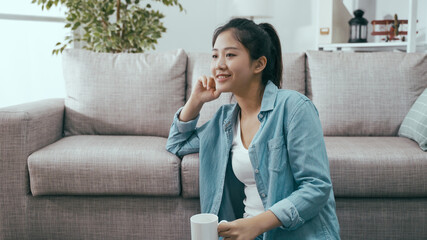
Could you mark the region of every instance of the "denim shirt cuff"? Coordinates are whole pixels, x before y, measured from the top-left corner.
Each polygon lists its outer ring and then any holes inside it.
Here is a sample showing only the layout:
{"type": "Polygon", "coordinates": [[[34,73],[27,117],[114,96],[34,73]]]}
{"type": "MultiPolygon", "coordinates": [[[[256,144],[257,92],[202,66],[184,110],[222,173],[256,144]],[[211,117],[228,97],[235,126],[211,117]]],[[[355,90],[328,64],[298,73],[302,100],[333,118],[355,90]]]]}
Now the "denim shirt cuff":
{"type": "Polygon", "coordinates": [[[180,113],[184,107],[182,107],[175,113],[174,117],[174,121],[179,133],[182,133],[194,130],[196,127],[198,120],[200,117],[200,113],[198,114],[196,118],[187,122],[184,122],[180,121],[178,117],[180,113]]]}
{"type": "Polygon", "coordinates": [[[298,212],[295,206],[292,202],[287,199],[283,199],[275,204],[271,207],[268,209],[274,213],[278,219],[282,222],[282,226],[280,226],[281,229],[286,230],[294,230],[301,226],[306,221],[300,217],[298,212]]]}

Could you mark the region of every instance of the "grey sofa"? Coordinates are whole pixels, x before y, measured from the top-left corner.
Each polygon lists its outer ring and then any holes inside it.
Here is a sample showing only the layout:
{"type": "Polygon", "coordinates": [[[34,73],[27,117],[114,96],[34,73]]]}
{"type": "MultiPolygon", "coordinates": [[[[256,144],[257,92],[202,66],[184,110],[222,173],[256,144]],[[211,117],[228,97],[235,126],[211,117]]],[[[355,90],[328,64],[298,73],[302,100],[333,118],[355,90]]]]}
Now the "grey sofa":
{"type": "MultiPolygon", "coordinates": [[[[67,49],[63,55],[63,66],[67,95],[65,99],[49,99],[0,109],[0,239],[190,239],[190,216],[200,212],[198,193],[198,154],[186,155],[181,159],[165,150],[166,142],[174,114],[190,96],[192,83],[202,74],[209,74],[210,53],[187,53],[182,50],[148,54],[116,54],[96,53],[75,49],[67,49]]],[[[416,99],[427,86],[427,55],[419,53],[335,53],[310,51],[306,53],[284,54],[284,76],[283,87],[301,92],[311,98],[318,109],[324,132],[341,231],[342,239],[427,239],[427,154],[412,140],[397,136],[400,124],[416,99]]],[[[204,105],[198,125],[203,125],[222,104],[235,104],[229,93],[223,93],[219,99],[204,105]]]]}

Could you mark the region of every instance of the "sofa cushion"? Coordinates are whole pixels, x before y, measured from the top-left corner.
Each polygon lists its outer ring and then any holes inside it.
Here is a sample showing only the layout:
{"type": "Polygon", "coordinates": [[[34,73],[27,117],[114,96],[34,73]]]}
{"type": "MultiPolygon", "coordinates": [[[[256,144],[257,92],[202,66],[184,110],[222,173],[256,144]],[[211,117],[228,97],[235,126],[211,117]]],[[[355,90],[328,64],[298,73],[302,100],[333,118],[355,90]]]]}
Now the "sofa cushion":
{"type": "Polygon", "coordinates": [[[194,198],[199,197],[199,153],[192,153],[194,154],[189,154],[184,156],[182,160],[181,169],[182,190],[182,194],[184,198],[194,198]]]}
{"type": "Polygon", "coordinates": [[[31,154],[28,158],[28,163],[31,191],[34,196],[43,195],[139,195],[162,196],[178,196],[180,192],[180,182],[179,177],[180,159],[174,155],[166,151],[165,147],[167,139],[159,137],[127,136],[88,136],[74,136],[66,137],[31,154]]]}
{"type": "Polygon", "coordinates": [[[299,53],[285,53],[282,55],[283,59],[283,67],[282,84],[281,89],[289,89],[297,91],[302,94],[306,94],[306,54],[303,52],[299,53]]]}
{"type": "Polygon", "coordinates": [[[334,136],[397,136],[399,127],[410,108],[417,98],[427,86],[427,54],[421,53],[378,52],[370,53],[324,52],[308,51],[307,56],[307,68],[308,72],[307,95],[312,99],[318,110],[325,135],[334,136]]]}
{"type": "MultiPolygon", "coordinates": [[[[306,90],[305,83],[306,79],[305,74],[305,52],[300,53],[287,53],[283,54],[283,73],[282,88],[295,90],[305,95],[306,90]]],[[[191,95],[193,83],[195,83],[201,75],[211,76],[210,66],[212,55],[211,53],[190,53],[188,53],[187,78],[186,101],[187,101],[191,95]]],[[[222,93],[219,98],[211,102],[205,103],[200,113],[200,117],[197,126],[200,126],[212,118],[215,113],[222,105],[236,102],[236,100],[231,98],[232,94],[228,92],[222,93]]]]}
{"type": "MultiPolygon", "coordinates": [[[[427,154],[418,147],[416,143],[408,139],[399,137],[325,137],[325,141],[330,164],[331,178],[333,183],[334,193],[336,197],[427,197],[427,154]]],[[[189,198],[199,197],[199,153],[184,156],[182,162],[182,186],[183,196],[189,198]]]]}
{"type": "Polygon", "coordinates": [[[399,136],[407,137],[417,142],[423,151],[427,151],[427,87],[423,92],[418,98],[406,116],[400,127],[398,132],[399,136]]]}
{"type": "Polygon", "coordinates": [[[335,196],[340,197],[427,197],[427,153],[423,152],[414,141],[406,138],[398,137],[325,137],[325,143],[330,164],[331,174],[335,196]]]}
{"type": "Polygon", "coordinates": [[[67,95],[65,99],[65,132],[66,136],[79,134],[102,135],[146,135],[167,137],[175,111],[184,104],[185,90],[185,73],[187,56],[182,49],[161,53],[97,53],[81,49],[66,49],[63,54],[63,70],[67,95]]]}

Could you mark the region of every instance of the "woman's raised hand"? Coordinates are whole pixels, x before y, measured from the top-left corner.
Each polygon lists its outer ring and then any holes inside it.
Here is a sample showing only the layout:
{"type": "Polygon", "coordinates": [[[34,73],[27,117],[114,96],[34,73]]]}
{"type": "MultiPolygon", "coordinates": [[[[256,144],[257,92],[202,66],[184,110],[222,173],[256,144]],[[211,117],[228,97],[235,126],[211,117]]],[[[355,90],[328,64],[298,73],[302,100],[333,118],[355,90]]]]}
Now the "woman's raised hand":
{"type": "Polygon", "coordinates": [[[202,103],[205,103],[216,99],[222,94],[216,88],[216,83],[213,77],[209,77],[202,75],[204,76],[199,77],[194,87],[193,86],[193,91],[191,94],[191,98],[195,98],[196,101],[196,99],[202,103]]]}
{"type": "Polygon", "coordinates": [[[197,81],[193,87],[193,89],[189,99],[186,103],[183,109],[178,117],[180,121],[186,122],[196,118],[202,108],[204,103],[211,101],[218,98],[220,95],[222,93],[216,90],[216,84],[214,78],[212,77],[201,76],[197,81]]]}

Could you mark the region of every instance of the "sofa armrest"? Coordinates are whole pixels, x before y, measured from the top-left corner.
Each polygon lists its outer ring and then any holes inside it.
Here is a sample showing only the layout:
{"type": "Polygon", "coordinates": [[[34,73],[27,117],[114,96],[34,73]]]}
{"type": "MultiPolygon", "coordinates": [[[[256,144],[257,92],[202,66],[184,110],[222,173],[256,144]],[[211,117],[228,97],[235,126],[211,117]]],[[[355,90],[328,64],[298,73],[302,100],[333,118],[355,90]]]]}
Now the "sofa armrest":
{"type": "Polygon", "coordinates": [[[4,108],[0,108],[0,239],[15,238],[19,238],[24,237],[18,233],[24,230],[26,213],[26,200],[27,196],[30,191],[27,161],[28,156],[35,151],[60,139],[63,135],[64,99],[47,99],[39,101],[4,108]]]}
{"type": "Polygon", "coordinates": [[[48,99],[4,108],[0,108],[0,179],[2,191],[8,189],[7,193],[16,192],[23,194],[29,192],[27,161],[28,156],[35,151],[58,140],[62,137],[63,129],[64,103],[64,99],[48,99]]]}

